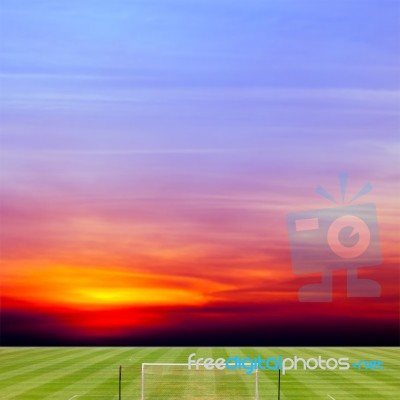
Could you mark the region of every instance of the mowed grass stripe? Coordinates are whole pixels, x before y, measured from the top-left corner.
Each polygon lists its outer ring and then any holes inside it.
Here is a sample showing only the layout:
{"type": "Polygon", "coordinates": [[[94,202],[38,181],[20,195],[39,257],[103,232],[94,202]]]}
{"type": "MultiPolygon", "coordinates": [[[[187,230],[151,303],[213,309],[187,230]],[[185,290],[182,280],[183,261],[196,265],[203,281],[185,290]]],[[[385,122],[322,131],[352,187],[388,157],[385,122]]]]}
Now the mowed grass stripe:
{"type": "MultiPolygon", "coordinates": [[[[326,392],[322,398],[321,393],[315,385],[310,383],[307,378],[310,376],[304,376],[297,371],[291,372],[293,373],[287,372],[285,374],[281,373],[281,399],[302,399],[306,398],[310,400],[313,399],[326,398],[326,392]]],[[[300,357],[298,349],[289,348],[291,349],[284,348],[286,349],[280,349],[278,350],[280,354],[284,358],[293,358],[295,354],[300,357]]],[[[319,383],[320,378],[316,378],[319,383]]]]}
{"type": "MultiPolygon", "coordinates": [[[[281,400],[300,400],[329,399],[328,394],[337,400],[366,399],[391,399],[396,397],[400,391],[400,385],[396,379],[399,371],[399,349],[389,349],[361,348],[171,348],[101,348],[36,349],[19,349],[13,354],[14,368],[2,375],[11,374],[21,380],[21,372],[29,368],[28,379],[16,382],[9,379],[2,383],[8,386],[3,391],[0,383],[0,397],[5,400],[68,400],[75,396],[74,400],[116,400],[118,391],[118,366],[123,364],[123,398],[140,400],[141,382],[141,362],[173,362],[186,363],[189,354],[196,353],[197,358],[210,356],[214,358],[235,356],[255,358],[260,354],[264,359],[271,357],[286,356],[292,358],[296,355],[305,359],[316,358],[320,355],[326,359],[330,358],[349,357],[351,362],[361,359],[381,359],[385,366],[384,371],[359,371],[353,368],[346,371],[337,370],[333,371],[293,371],[281,376],[282,380],[281,400]],[[64,355],[63,363],[54,357],[64,355]],[[29,365],[33,358],[38,362],[34,365],[29,365]],[[59,370],[51,370],[53,365],[58,365],[59,370]],[[47,358],[47,367],[43,361],[43,357],[47,358]],[[51,353],[44,357],[46,350],[51,353]],[[33,370],[39,364],[41,368],[33,370]],[[48,369],[45,374],[42,369],[48,369]],[[80,357],[80,362],[75,361],[80,357]]],[[[233,381],[231,376],[226,378],[226,386],[218,380],[227,371],[205,371],[204,380],[199,384],[183,371],[171,377],[170,385],[154,392],[154,396],[145,399],[195,399],[196,390],[206,383],[208,393],[222,391],[221,400],[227,398],[234,400],[254,397],[255,379],[254,375],[246,375],[244,371],[237,371],[233,381]],[[242,396],[238,395],[243,388],[245,389],[242,396]]],[[[277,371],[259,371],[260,399],[277,398],[277,371]]]]}
{"type": "MultiPolygon", "coordinates": [[[[72,353],[57,359],[53,359],[53,356],[46,361],[42,361],[37,364],[33,364],[28,360],[26,360],[25,365],[15,370],[9,371],[1,374],[2,381],[0,388],[5,388],[14,385],[18,385],[21,383],[29,383],[29,380],[36,381],[38,376],[54,372],[54,371],[72,363],[77,363],[81,361],[85,361],[87,357],[76,351],[72,353]]],[[[91,349],[91,353],[101,353],[100,349],[95,348],[91,349]]]]}
{"type": "MultiPolygon", "coordinates": [[[[299,375],[304,382],[308,382],[315,386],[315,391],[320,392],[322,396],[324,390],[329,393],[329,391],[334,391],[340,399],[344,391],[345,398],[368,398],[368,395],[378,399],[388,397],[382,397],[382,389],[384,386],[384,382],[378,382],[380,388],[371,387],[371,382],[367,380],[369,378],[357,370],[351,369],[344,371],[337,370],[333,371],[323,371],[319,370],[311,371],[298,371],[288,372],[285,376],[289,379],[294,378],[296,373],[302,375],[299,375]]],[[[349,356],[349,349],[345,349],[341,351],[336,350],[335,352],[322,348],[316,348],[309,351],[301,349],[295,353],[297,356],[305,358],[315,358],[321,355],[326,359],[333,357],[337,358],[345,356],[349,356]]],[[[294,386],[290,381],[285,383],[294,386]]]]}
{"type": "MultiPolygon", "coordinates": [[[[368,362],[372,360],[376,360],[380,359],[383,363],[383,370],[366,370],[364,364],[360,370],[351,366],[351,371],[358,372],[365,372],[367,376],[373,377],[380,377],[377,379],[381,380],[381,378],[397,381],[397,376],[398,378],[400,372],[400,368],[398,360],[400,355],[399,351],[397,358],[392,355],[390,358],[382,355],[378,354],[373,350],[361,350],[348,348],[342,352],[335,355],[330,355],[335,357],[348,357],[350,360],[350,365],[354,362],[358,362],[361,360],[365,360],[368,362]]],[[[324,348],[320,348],[321,354],[325,354],[329,355],[324,348]]]]}
{"type": "Polygon", "coordinates": [[[166,363],[171,362],[171,359],[175,359],[175,362],[182,363],[186,363],[188,355],[196,351],[196,349],[190,348],[150,348],[150,350],[160,351],[160,353],[149,354],[149,355],[140,359],[134,354],[130,358],[129,363],[130,367],[127,374],[126,368],[123,374],[123,385],[127,379],[132,386],[130,387],[128,386],[129,393],[134,393],[141,392],[141,366],[142,362],[162,362],[166,363]]]}
{"type": "MultiPolygon", "coordinates": [[[[182,366],[146,366],[147,370],[147,375],[145,370],[145,399],[174,399],[181,398],[179,394],[183,393],[185,389],[186,378],[187,374],[186,367],[182,366]]],[[[183,348],[172,348],[169,357],[168,361],[163,361],[157,360],[148,362],[157,362],[182,363],[182,355],[188,352],[183,348]]]]}
{"type": "Polygon", "coordinates": [[[128,360],[129,356],[133,351],[128,348],[115,348],[109,358],[102,361],[93,366],[93,363],[88,364],[86,367],[76,372],[76,377],[72,373],[68,379],[64,379],[63,383],[57,385],[57,390],[51,392],[45,399],[50,398],[55,399],[67,393],[72,395],[70,397],[75,395],[79,397],[95,397],[99,400],[101,396],[110,399],[118,394],[119,366],[128,360]]]}
{"type": "MultiPolygon", "coordinates": [[[[42,363],[47,364],[49,360],[53,359],[57,359],[71,354],[76,354],[76,349],[66,348],[50,349],[44,348],[46,349],[36,349],[35,352],[26,354],[24,349],[19,349],[19,355],[15,354],[13,360],[4,360],[1,356],[0,376],[3,374],[26,367],[32,370],[31,366],[34,365],[36,369],[42,363]]],[[[17,374],[21,372],[18,370],[17,374]]]]}
{"type": "MultiPolygon", "coordinates": [[[[302,363],[300,364],[300,369],[291,373],[288,373],[288,378],[295,374],[299,374],[300,379],[304,380],[314,387],[316,392],[322,397],[329,395],[333,396],[336,399],[357,399],[359,390],[353,376],[351,370],[341,370],[337,369],[333,370],[323,370],[319,369],[313,370],[303,370],[302,363]]],[[[340,358],[344,356],[339,352],[332,352],[332,350],[324,350],[323,348],[313,349],[306,348],[308,349],[300,349],[301,352],[299,356],[306,360],[312,358],[318,358],[318,356],[322,356],[324,360],[328,360],[330,358],[340,358]]]]}
{"type": "MultiPolygon", "coordinates": [[[[167,348],[149,349],[142,349],[137,349],[135,354],[136,362],[134,366],[127,363],[122,363],[122,390],[123,398],[140,398],[140,386],[137,390],[135,383],[141,381],[141,363],[146,361],[146,360],[155,358],[169,351],[167,348]],[[135,372],[135,374],[127,374],[128,368],[132,368],[135,372]],[[138,366],[140,363],[140,369],[138,366]]],[[[109,393],[108,399],[117,398],[118,366],[116,366],[114,376],[110,375],[106,380],[97,385],[92,387],[90,391],[85,391],[84,395],[89,397],[101,394],[102,393],[109,393]]],[[[130,355],[135,352],[130,349],[130,355]]]]}
{"type": "MultiPolygon", "coordinates": [[[[256,390],[256,385],[257,375],[255,371],[248,375],[246,370],[241,370],[237,372],[241,376],[243,380],[246,380],[249,391],[250,397],[253,398],[255,394],[256,390]]],[[[259,354],[255,354],[254,350],[249,348],[237,348],[231,350],[235,353],[233,354],[228,353],[227,358],[234,356],[238,356],[242,359],[248,358],[252,359],[256,358],[259,354]]],[[[261,384],[262,388],[258,387],[260,395],[262,392],[264,395],[264,388],[261,384]]],[[[261,375],[262,371],[258,371],[259,374],[258,379],[259,384],[262,377],[261,375]]]]}
{"type": "MultiPolygon", "coordinates": [[[[319,369],[313,371],[300,369],[299,370],[287,373],[287,380],[293,377],[297,374],[303,381],[308,383],[314,387],[314,390],[322,396],[328,393],[332,395],[332,392],[336,394],[335,398],[359,398],[359,396],[364,394],[363,392],[369,389],[364,390],[365,383],[360,384],[358,380],[355,378],[355,374],[352,369],[348,370],[341,370],[337,369],[332,371],[328,370],[324,371],[319,369]]],[[[306,350],[301,348],[301,353],[297,351],[297,355],[305,359],[316,358],[320,355],[326,360],[332,357],[337,358],[345,356],[342,352],[338,351],[327,350],[322,348],[306,350]]],[[[372,390],[374,398],[380,398],[380,393],[372,390]]]]}
{"type": "MultiPolygon", "coordinates": [[[[109,394],[110,388],[113,390],[113,394],[117,393],[118,385],[119,365],[127,362],[127,358],[124,359],[123,356],[119,355],[120,358],[114,363],[107,364],[104,368],[95,368],[90,375],[80,373],[75,377],[71,376],[70,379],[64,379],[61,385],[59,385],[58,390],[49,395],[52,399],[63,394],[68,393],[80,396],[88,394],[109,394]],[[102,387],[103,391],[101,389],[97,389],[98,387],[102,387]]],[[[117,352],[124,349],[122,348],[114,348],[112,349],[102,349],[105,351],[112,351],[117,352]]],[[[129,354],[132,353],[132,349],[125,349],[129,354]]],[[[140,352],[146,352],[143,348],[140,352]]]]}
{"type": "Polygon", "coordinates": [[[373,351],[374,354],[378,354],[382,356],[383,357],[393,357],[393,355],[399,352],[399,348],[393,347],[376,347],[372,348],[356,347],[347,348],[350,349],[348,350],[361,352],[365,351],[369,352],[373,351]]]}
{"type": "MultiPolygon", "coordinates": [[[[212,389],[217,395],[223,391],[224,385],[221,378],[224,372],[215,368],[213,371],[213,380],[212,389]]],[[[218,349],[212,349],[212,359],[213,357],[215,361],[216,360],[220,358],[224,358],[224,356],[220,348],[216,348],[218,349]]],[[[225,357],[227,355],[226,351],[225,353],[225,357]]]]}
{"type": "Polygon", "coordinates": [[[299,372],[294,376],[293,374],[281,375],[281,398],[286,399],[305,399],[309,400],[326,399],[331,395],[336,399],[344,399],[348,400],[357,398],[347,390],[339,385],[335,387],[330,386],[325,380],[326,376],[320,374],[312,380],[309,379],[309,375],[305,372],[299,372]]]}
{"type": "MultiPolygon", "coordinates": [[[[180,393],[182,399],[191,399],[192,397],[197,398],[199,393],[204,393],[204,390],[209,388],[204,387],[204,383],[200,376],[196,374],[195,370],[189,371],[188,367],[183,367],[187,369],[186,375],[187,377],[186,381],[182,385],[184,390],[180,393]]],[[[191,349],[191,351],[184,352],[183,354],[181,353],[184,360],[181,361],[184,363],[188,363],[188,358],[190,354],[197,353],[199,352],[199,349],[191,349]]],[[[204,349],[204,356],[207,357],[211,355],[211,352],[209,348],[201,348],[202,355],[204,349]]],[[[146,400],[151,400],[150,398],[146,400]]]]}
{"type": "Polygon", "coordinates": [[[50,348],[26,348],[17,347],[12,349],[8,348],[0,348],[0,355],[2,362],[11,363],[16,359],[17,361],[20,357],[21,353],[21,351],[23,351],[25,356],[40,356],[40,353],[46,353],[47,350],[50,350],[50,348]]]}
{"type": "Polygon", "coordinates": [[[8,372],[1,375],[1,379],[0,388],[4,389],[9,387],[16,386],[16,390],[22,382],[23,383],[28,385],[32,382],[37,381],[38,376],[50,376],[58,373],[66,367],[73,366],[82,362],[86,362],[88,355],[98,354],[102,354],[102,349],[95,348],[85,350],[79,349],[79,354],[77,352],[63,356],[57,359],[41,362],[37,365],[32,365],[28,359],[24,366],[15,371],[8,372]]]}
{"type": "MultiPolygon", "coordinates": [[[[318,391],[311,385],[307,384],[307,382],[303,382],[300,376],[293,376],[288,379],[288,375],[283,375],[281,372],[281,399],[303,399],[307,398],[307,400],[312,399],[319,398],[318,391]]],[[[296,354],[296,350],[291,348],[290,349],[274,348],[274,352],[270,351],[273,349],[263,349],[257,348],[258,355],[262,355],[264,359],[272,357],[277,358],[280,356],[284,357],[293,357],[293,354],[296,354]]],[[[278,380],[279,371],[260,371],[261,376],[273,373],[277,382],[278,380]]],[[[278,385],[276,382],[276,394],[278,391],[278,385]]]]}
{"type": "Polygon", "coordinates": [[[169,359],[171,355],[175,353],[175,349],[167,348],[147,348],[144,353],[140,355],[136,354],[130,359],[131,364],[129,368],[129,374],[125,373],[123,377],[124,380],[128,379],[123,387],[123,395],[133,399],[141,399],[141,371],[142,363],[147,362],[164,362],[169,359]]]}
{"type": "MultiPolygon", "coordinates": [[[[160,386],[163,385],[164,390],[170,389],[165,387],[169,385],[169,382],[164,376],[167,367],[144,365],[144,390],[145,398],[152,398],[152,396],[157,396],[162,394],[162,390],[160,386]]],[[[150,356],[142,361],[143,363],[164,362],[171,362],[176,358],[176,351],[170,349],[162,354],[161,354],[156,358],[151,359],[150,356]],[[168,353],[167,359],[165,353],[168,353]]],[[[140,381],[141,382],[137,381],[137,390],[141,393],[142,389],[141,378],[141,362],[140,364],[140,381]]]]}
{"type": "MultiPolygon", "coordinates": [[[[259,388],[260,398],[264,398],[260,396],[264,396],[266,398],[277,398],[278,390],[278,371],[266,370],[262,370],[260,369],[258,374],[259,388]]],[[[240,348],[235,350],[235,354],[237,353],[244,358],[244,357],[248,357],[254,359],[260,356],[266,359],[272,357],[278,358],[280,354],[274,349],[269,349],[268,354],[265,354],[265,350],[258,350],[254,348],[240,348]]]]}
{"type": "MultiPolygon", "coordinates": [[[[230,374],[229,381],[235,380],[235,384],[228,385],[225,390],[229,398],[239,398],[237,397],[246,399],[250,398],[254,398],[255,394],[255,374],[246,375],[246,371],[238,371],[240,370],[228,371],[224,373],[230,374]]],[[[228,359],[232,356],[224,348],[220,348],[220,353],[224,359],[228,359]]],[[[236,355],[240,352],[237,350],[236,355]]]]}
{"type": "MultiPolygon", "coordinates": [[[[359,370],[352,367],[347,371],[343,371],[343,377],[341,384],[345,384],[349,388],[348,390],[352,391],[357,388],[358,390],[357,394],[360,396],[369,392],[373,393],[378,399],[383,397],[384,398],[400,391],[398,379],[398,373],[391,369],[387,360],[384,360],[384,370],[366,370],[363,368],[359,370]]],[[[344,352],[337,355],[338,358],[346,354],[350,359],[351,363],[363,359],[370,360],[379,358],[380,356],[373,350],[368,351],[367,349],[361,350],[354,350],[350,349],[344,349],[345,353],[344,352]]],[[[324,349],[320,349],[321,354],[329,354],[324,352],[324,349]]]]}
{"type": "MultiPolygon", "coordinates": [[[[393,359],[389,360],[381,357],[383,362],[383,370],[366,370],[363,368],[360,370],[351,367],[351,373],[356,379],[357,383],[362,384],[365,389],[365,392],[372,391],[376,394],[377,398],[381,398],[378,396],[384,396],[383,398],[395,397],[400,392],[399,373],[398,360],[393,359]]],[[[360,354],[358,354],[359,358],[368,360],[377,359],[381,356],[373,350],[365,350],[360,354]]],[[[357,360],[357,351],[351,361],[357,360]]],[[[350,351],[349,350],[350,355],[355,354],[350,351]]]]}
{"type": "Polygon", "coordinates": [[[51,350],[46,348],[42,349],[32,348],[33,349],[17,348],[10,352],[6,350],[8,349],[4,349],[0,348],[0,355],[2,363],[13,364],[14,362],[18,362],[21,358],[21,351],[23,351],[25,357],[39,357],[44,354],[47,354],[47,350],[51,350]]]}
{"type": "MultiPolygon", "coordinates": [[[[381,360],[383,363],[383,371],[377,371],[382,373],[383,377],[390,376],[393,378],[397,378],[400,374],[400,366],[399,364],[400,350],[393,349],[392,353],[389,355],[383,355],[380,353],[376,353],[375,350],[366,350],[352,349],[348,349],[347,355],[349,356],[352,362],[357,362],[361,360],[366,360],[367,362],[373,360],[381,360]]],[[[365,371],[365,366],[363,366],[361,370],[365,371]]],[[[375,372],[373,371],[366,371],[369,372],[375,372]]]]}
{"type": "MultiPolygon", "coordinates": [[[[212,370],[205,370],[203,366],[204,378],[201,385],[204,386],[204,381],[208,391],[211,395],[215,395],[219,393],[218,390],[218,381],[220,378],[220,374],[217,373],[220,372],[216,367],[212,370]]],[[[214,351],[216,350],[211,347],[205,348],[204,358],[212,358],[215,360],[219,358],[218,354],[214,351]]],[[[201,352],[203,356],[203,348],[201,352]]]]}
{"type": "MultiPolygon", "coordinates": [[[[103,369],[109,369],[112,364],[117,362],[132,350],[129,349],[102,349],[102,354],[93,358],[85,363],[80,364],[80,368],[76,368],[76,365],[70,365],[66,366],[59,371],[44,382],[20,394],[16,399],[27,399],[40,395],[45,399],[47,395],[51,395],[77,379],[82,379],[90,377],[94,372],[103,369]]],[[[97,383],[90,381],[88,378],[87,384],[93,386],[97,383]]]]}
{"type": "MultiPolygon", "coordinates": [[[[77,349],[77,355],[65,358],[61,361],[47,364],[47,366],[41,368],[35,372],[32,373],[29,378],[24,380],[24,375],[18,376],[17,383],[15,378],[12,379],[12,385],[9,385],[5,393],[10,394],[18,395],[25,392],[29,393],[30,390],[34,390],[41,387],[43,382],[47,383],[62,376],[67,373],[68,369],[75,373],[87,367],[88,364],[93,365],[93,360],[102,359],[104,358],[104,349],[94,348],[92,349],[77,349]]],[[[113,350],[108,350],[108,352],[113,352],[113,350]]]]}

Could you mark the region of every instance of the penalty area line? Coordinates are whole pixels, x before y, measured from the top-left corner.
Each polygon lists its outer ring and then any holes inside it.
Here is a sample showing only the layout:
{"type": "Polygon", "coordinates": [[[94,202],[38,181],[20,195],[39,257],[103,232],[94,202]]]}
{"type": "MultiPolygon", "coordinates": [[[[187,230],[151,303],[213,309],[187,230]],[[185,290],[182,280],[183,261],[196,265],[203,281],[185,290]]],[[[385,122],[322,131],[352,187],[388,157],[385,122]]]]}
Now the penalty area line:
{"type": "Polygon", "coordinates": [[[333,400],[335,400],[333,396],[332,398],[332,396],[328,394],[328,397],[333,400]]]}

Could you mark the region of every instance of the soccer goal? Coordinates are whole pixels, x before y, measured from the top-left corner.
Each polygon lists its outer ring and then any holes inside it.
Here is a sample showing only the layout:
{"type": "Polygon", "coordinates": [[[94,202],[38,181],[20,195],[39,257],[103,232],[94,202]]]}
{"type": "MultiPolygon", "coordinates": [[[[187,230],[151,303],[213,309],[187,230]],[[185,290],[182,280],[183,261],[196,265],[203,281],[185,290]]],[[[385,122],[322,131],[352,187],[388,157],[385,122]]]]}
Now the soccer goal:
{"type": "Polygon", "coordinates": [[[191,400],[216,399],[221,400],[226,399],[259,400],[258,385],[259,374],[256,368],[251,374],[247,374],[242,370],[219,369],[207,370],[200,364],[201,368],[197,369],[193,368],[189,369],[187,363],[143,363],[141,374],[141,400],[166,400],[172,399],[191,400]]]}

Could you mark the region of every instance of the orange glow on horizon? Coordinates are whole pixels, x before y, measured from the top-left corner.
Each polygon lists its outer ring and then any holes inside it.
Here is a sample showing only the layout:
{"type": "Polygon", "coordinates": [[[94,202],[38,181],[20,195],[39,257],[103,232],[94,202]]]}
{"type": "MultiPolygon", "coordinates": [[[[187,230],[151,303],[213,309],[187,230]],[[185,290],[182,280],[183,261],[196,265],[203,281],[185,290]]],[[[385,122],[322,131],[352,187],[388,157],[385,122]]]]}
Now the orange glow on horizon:
{"type": "Polygon", "coordinates": [[[81,309],[104,309],[125,306],[185,305],[200,305],[205,303],[211,292],[229,289],[230,286],[201,279],[162,275],[151,275],[141,274],[126,270],[85,268],[61,266],[33,267],[29,269],[25,267],[19,271],[8,272],[3,278],[3,296],[22,299],[35,303],[59,305],[81,309]]]}

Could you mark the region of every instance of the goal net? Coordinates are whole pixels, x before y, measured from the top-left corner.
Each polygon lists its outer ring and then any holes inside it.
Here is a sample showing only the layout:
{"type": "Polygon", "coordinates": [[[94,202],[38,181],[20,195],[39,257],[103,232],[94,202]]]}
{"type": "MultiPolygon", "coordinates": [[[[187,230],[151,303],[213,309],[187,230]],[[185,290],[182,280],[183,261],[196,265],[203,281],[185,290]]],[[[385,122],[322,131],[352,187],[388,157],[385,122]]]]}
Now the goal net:
{"type": "Polygon", "coordinates": [[[141,400],[168,400],[172,399],[191,400],[199,400],[208,399],[223,400],[227,399],[258,400],[258,370],[254,370],[251,374],[247,374],[242,370],[219,369],[207,370],[202,366],[198,369],[194,368],[188,369],[188,364],[170,363],[142,363],[142,387],[141,400]]]}

